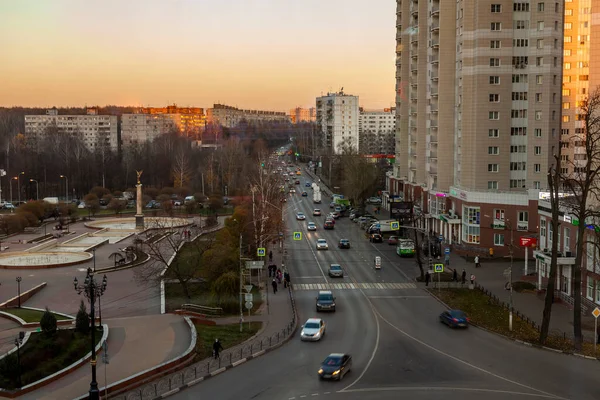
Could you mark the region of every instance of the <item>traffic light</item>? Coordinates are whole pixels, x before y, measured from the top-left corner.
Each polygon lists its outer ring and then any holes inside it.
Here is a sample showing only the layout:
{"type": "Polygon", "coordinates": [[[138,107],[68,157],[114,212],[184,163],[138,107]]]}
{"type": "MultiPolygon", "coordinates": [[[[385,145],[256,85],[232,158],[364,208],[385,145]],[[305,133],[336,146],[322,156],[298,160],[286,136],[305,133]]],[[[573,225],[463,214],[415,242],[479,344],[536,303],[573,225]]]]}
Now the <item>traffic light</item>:
{"type": "Polygon", "coordinates": [[[265,163],[263,161],[261,164],[261,167],[265,168],[263,167],[265,167],[265,163]]]}

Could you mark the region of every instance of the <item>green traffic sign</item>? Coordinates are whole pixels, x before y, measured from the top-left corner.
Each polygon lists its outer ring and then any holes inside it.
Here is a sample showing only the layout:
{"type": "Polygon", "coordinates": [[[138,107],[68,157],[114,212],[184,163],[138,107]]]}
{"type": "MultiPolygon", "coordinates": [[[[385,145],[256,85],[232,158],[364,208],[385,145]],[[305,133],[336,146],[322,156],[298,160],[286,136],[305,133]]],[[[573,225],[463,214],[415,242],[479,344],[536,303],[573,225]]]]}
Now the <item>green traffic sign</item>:
{"type": "Polygon", "coordinates": [[[294,232],[293,235],[293,239],[297,241],[302,240],[302,232],[294,232]]]}
{"type": "Polygon", "coordinates": [[[392,221],[394,222],[390,222],[390,226],[391,230],[399,230],[399,222],[397,221],[392,221]]]}
{"type": "Polygon", "coordinates": [[[266,249],[264,248],[258,248],[257,251],[257,255],[261,257],[264,257],[266,254],[266,249]]]}
{"type": "Polygon", "coordinates": [[[442,273],[444,270],[444,264],[440,263],[436,264],[434,264],[434,272],[437,273],[442,273]]]}

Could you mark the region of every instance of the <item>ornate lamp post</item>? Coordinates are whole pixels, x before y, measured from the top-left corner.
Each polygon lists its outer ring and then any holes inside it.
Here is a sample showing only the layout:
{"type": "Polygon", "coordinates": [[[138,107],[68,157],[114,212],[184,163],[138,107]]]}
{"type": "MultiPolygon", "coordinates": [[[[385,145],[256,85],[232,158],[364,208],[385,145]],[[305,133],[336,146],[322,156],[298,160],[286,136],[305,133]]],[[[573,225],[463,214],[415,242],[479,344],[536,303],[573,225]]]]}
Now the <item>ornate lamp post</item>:
{"type": "Polygon", "coordinates": [[[22,277],[18,276],[17,278],[16,276],[16,280],[18,287],[18,308],[21,308],[20,291],[20,284],[22,280],[22,277]]]}
{"type": "Polygon", "coordinates": [[[100,285],[99,285],[94,278],[94,273],[91,268],[88,268],[84,283],[80,286],[76,276],[73,282],[75,291],[79,294],[83,292],[88,299],[90,303],[91,329],[91,344],[92,358],[90,363],[92,367],[92,381],[90,382],[89,399],[94,400],[99,400],[99,392],[96,374],[95,332],[96,330],[95,321],[95,300],[103,295],[107,286],[107,278],[105,274],[100,285]]]}

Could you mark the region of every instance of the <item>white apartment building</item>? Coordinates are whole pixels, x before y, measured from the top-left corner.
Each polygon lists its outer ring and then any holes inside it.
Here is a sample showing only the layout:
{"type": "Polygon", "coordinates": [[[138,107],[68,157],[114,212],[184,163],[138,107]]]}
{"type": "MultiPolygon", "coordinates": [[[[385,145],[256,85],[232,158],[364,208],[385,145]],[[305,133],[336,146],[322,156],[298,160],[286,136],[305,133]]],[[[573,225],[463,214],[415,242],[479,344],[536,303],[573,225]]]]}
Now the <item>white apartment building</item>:
{"type": "Polygon", "coordinates": [[[290,119],[292,123],[309,122],[316,122],[316,108],[312,107],[311,108],[307,108],[295,107],[297,108],[290,109],[288,114],[290,119]]]}
{"type": "Polygon", "coordinates": [[[138,143],[150,142],[154,140],[158,137],[169,132],[179,130],[175,122],[171,117],[172,114],[122,114],[121,137],[122,144],[126,146],[138,143]]]}
{"type": "Polygon", "coordinates": [[[87,109],[87,115],[59,115],[57,108],[47,110],[46,115],[25,115],[25,136],[30,140],[37,142],[38,146],[47,136],[50,131],[55,131],[61,134],[75,135],[79,136],[88,149],[92,151],[102,146],[109,148],[115,152],[118,148],[118,120],[117,116],[107,115],[97,115],[97,109],[91,108],[87,109]]]}
{"type": "Polygon", "coordinates": [[[563,53],[563,2],[491,0],[487,1],[397,0],[396,97],[396,164],[387,181],[390,196],[399,195],[422,211],[426,228],[438,233],[447,241],[487,250],[492,247],[498,255],[508,253],[505,229],[515,230],[518,221],[522,227],[528,222],[526,233],[536,231],[537,211],[535,190],[546,188],[546,173],[559,142],[561,114],[561,81],[563,53]]]}
{"type": "Polygon", "coordinates": [[[359,152],[362,154],[395,154],[395,108],[391,108],[382,110],[366,110],[359,108],[359,152]]]}
{"type": "Polygon", "coordinates": [[[237,126],[240,122],[245,121],[257,123],[258,122],[289,122],[290,119],[285,112],[256,110],[246,110],[221,104],[214,104],[213,108],[207,109],[207,114],[206,118],[209,123],[218,124],[224,127],[231,128],[237,126]]]}
{"type": "Polygon", "coordinates": [[[316,116],[317,132],[321,133],[323,142],[323,146],[334,154],[340,154],[343,145],[350,146],[358,152],[359,136],[359,113],[358,96],[349,95],[340,90],[340,92],[332,93],[316,98],[316,116]]]}

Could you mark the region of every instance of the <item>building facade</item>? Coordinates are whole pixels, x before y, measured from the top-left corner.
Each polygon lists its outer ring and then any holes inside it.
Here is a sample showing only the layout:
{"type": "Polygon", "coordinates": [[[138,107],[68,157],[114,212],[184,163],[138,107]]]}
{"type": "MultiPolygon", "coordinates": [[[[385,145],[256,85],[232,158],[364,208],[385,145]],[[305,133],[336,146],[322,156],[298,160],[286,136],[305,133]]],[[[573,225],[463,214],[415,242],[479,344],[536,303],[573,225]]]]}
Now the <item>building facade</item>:
{"type": "MultiPolygon", "coordinates": [[[[455,238],[458,243],[483,250],[495,247],[498,254],[507,254],[508,246],[494,239],[502,236],[485,233],[484,213],[515,207],[519,210],[528,211],[528,219],[537,220],[536,196],[531,190],[546,189],[546,173],[559,143],[561,114],[561,97],[563,34],[563,14],[562,3],[460,0],[455,2],[404,0],[397,0],[396,96],[396,162],[393,173],[387,176],[389,197],[400,196],[415,198],[415,203],[422,211],[422,225],[437,233],[447,232],[449,240],[455,238]]],[[[519,218],[516,214],[510,216],[512,225],[519,218]]],[[[527,228],[534,231],[538,228],[534,225],[527,228]]]]}
{"type": "Polygon", "coordinates": [[[321,136],[323,147],[329,152],[333,154],[338,154],[342,152],[343,146],[350,146],[354,151],[358,151],[359,139],[359,113],[358,96],[349,95],[340,90],[340,92],[332,93],[316,98],[316,117],[317,131],[321,136]]]}
{"type": "Polygon", "coordinates": [[[70,135],[74,135],[79,137],[85,145],[88,150],[93,151],[101,147],[109,148],[115,152],[118,148],[118,120],[117,116],[107,115],[98,115],[97,108],[87,108],[87,115],[59,115],[57,108],[47,110],[46,115],[25,115],[25,136],[32,142],[40,143],[47,138],[47,135],[54,131],[58,134],[70,135]]]}
{"type": "Polygon", "coordinates": [[[213,107],[207,110],[207,120],[209,123],[218,124],[224,127],[231,128],[237,126],[241,121],[256,122],[289,122],[290,119],[285,112],[272,111],[250,110],[239,109],[234,107],[220,104],[214,104],[213,107]]]}
{"type": "Polygon", "coordinates": [[[316,108],[312,107],[313,108],[305,108],[297,107],[289,110],[289,118],[292,123],[309,122],[316,122],[316,108]]]}
{"type": "Polygon", "coordinates": [[[123,145],[127,146],[135,144],[140,144],[146,142],[150,142],[162,135],[180,129],[169,115],[161,114],[143,114],[123,114],[121,124],[121,141],[123,145]]]}
{"type": "Polygon", "coordinates": [[[395,154],[395,108],[390,108],[382,110],[365,110],[361,108],[359,110],[359,153],[364,154],[395,154]]]}

